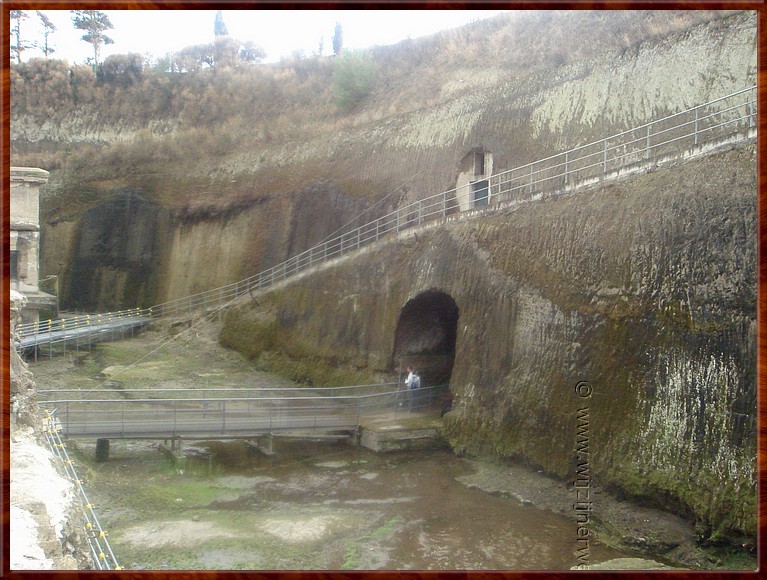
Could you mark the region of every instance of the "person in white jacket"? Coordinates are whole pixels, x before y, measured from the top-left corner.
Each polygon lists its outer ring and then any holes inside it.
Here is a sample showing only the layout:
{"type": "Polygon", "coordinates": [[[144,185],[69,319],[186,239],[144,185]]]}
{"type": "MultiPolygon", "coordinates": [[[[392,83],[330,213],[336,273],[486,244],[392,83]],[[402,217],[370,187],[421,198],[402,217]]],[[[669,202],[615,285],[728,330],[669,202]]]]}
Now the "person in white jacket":
{"type": "Polygon", "coordinates": [[[407,368],[408,374],[405,383],[407,390],[408,410],[412,413],[417,407],[416,398],[420,395],[414,391],[420,387],[420,379],[416,371],[412,367],[408,366],[407,368]]]}

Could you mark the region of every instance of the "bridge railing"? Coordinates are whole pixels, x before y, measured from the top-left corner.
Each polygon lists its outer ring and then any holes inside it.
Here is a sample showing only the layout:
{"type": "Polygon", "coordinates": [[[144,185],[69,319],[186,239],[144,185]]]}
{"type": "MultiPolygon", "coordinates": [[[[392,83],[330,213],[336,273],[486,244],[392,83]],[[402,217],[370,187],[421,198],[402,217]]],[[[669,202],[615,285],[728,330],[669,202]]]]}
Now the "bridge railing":
{"type": "Polygon", "coordinates": [[[42,419],[44,437],[54,455],[59,458],[68,477],[74,484],[80,499],[86,540],[89,547],[89,554],[95,570],[122,570],[109,542],[106,531],[102,526],[97,516],[92,503],[88,497],[82,484],[82,480],[75,469],[74,462],[70,456],[59,434],[60,426],[54,414],[46,412],[42,419]]]}
{"type": "MultiPolygon", "coordinates": [[[[241,436],[249,434],[290,430],[298,430],[355,428],[363,417],[389,410],[397,412],[400,403],[406,403],[406,392],[395,388],[383,392],[359,395],[272,397],[236,397],[157,399],[89,399],[85,400],[55,399],[38,403],[44,408],[55,411],[64,435],[70,437],[141,438],[188,436],[241,436]]],[[[447,390],[446,384],[410,390],[411,396],[422,410],[427,408],[447,390]]]]}
{"type": "Polygon", "coordinates": [[[333,398],[387,393],[402,387],[400,382],[383,383],[330,387],[299,386],[293,387],[209,387],[124,389],[120,388],[76,389],[41,389],[36,391],[38,401],[44,403],[51,401],[58,404],[68,401],[95,400],[111,399],[118,394],[128,400],[151,400],[156,399],[169,400],[198,399],[203,400],[234,399],[259,399],[263,398],[286,399],[305,397],[328,397],[333,398]]]}
{"type": "Polygon", "coordinates": [[[19,324],[16,330],[16,338],[21,341],[35,337],[43,338],[47,337],[49,341],[63,340],[67,333],[76,334],[82,331],[111,325],[122,322],[128,322],[138,317],[148,317],[150,313],[148,309],[133,308],[124,310],[99,314],[85,314],[57,319],[51,319],[19,324]]]}
{"type": "Polygon", "coordinates": [[[401,207],[392,212],[316,245],[274,266],[238,282],[159,305],[153,308],[154,313],[161,316],[224,304],[244,294],[270,286],[326,261],[334,259],[387,236],[464,210],[511,201],[529,200],[546,193],[577,188],[609,177],[642,170],[648,165],[687,154],[706,145],[732,139],[745,139],[753,136],[756,129],[756,85],[690,109],[543,159],[492,175],[488,179],[488,194],[486,198],[459,203],[459,192],[454,188],[424,198],[401,207]]]}
{"type": "Polygon", "coordinates": [[[643,170],[662,161],[690,154],[721,142],[745,139],[756,134],[756,85],[701,105],[564,152],[489,176],[487,197],[459,200],[465,190],[450,189],[400,207],[392,212],[316,245],[283,262],[242,280],[210,290],[166,302],[145,310],[140,314],[155,317],[173,317],[218,308],[242,296],[273,285],[322,263],[342,256],[389,235],[469,209],[480,209],[501,203],[532,200],[545,194],[576,189],[605,179],[643,170]]]}
{"type": "Polygon", "coordinates": [[[696,151],[705,145],[727,140],[749,138],[756,133],[756,87],[754,86],[679,113],[674,114],[585,145],[494,175],[489,178],[489,202],[523,199],[529,199],[539,194],[571,189],[597,182],[609,176],[618,176],[642,170],[655,163],[668,159],[676,159],[696,151]]]}

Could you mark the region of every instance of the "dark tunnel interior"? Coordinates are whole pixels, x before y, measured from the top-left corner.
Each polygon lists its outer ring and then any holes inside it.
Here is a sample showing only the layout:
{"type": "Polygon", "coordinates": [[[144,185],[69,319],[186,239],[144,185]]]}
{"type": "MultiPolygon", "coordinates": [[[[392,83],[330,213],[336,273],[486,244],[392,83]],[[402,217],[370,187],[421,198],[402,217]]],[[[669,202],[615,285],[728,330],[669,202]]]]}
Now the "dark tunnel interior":
{"type": "Polygon", "coordinates": [[[454,300],[450,295],[438,290],[429,290],[408,301],[401,310],[396,329],[391,370],[401,372],[409,365],[418,370],[424,385],[449,384],[455,356],[459,309],[454,300]]]}

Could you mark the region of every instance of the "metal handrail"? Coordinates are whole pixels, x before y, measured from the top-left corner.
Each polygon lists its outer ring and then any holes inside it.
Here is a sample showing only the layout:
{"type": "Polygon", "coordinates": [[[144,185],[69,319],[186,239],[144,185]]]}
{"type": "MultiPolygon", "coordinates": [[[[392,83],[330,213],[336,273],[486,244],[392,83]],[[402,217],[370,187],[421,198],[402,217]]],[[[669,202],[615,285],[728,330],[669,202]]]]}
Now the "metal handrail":
{"type": "MultiPolygon", "coordinates": [[[[38,404],[49,405],[58,405],[68,403],[94,404],[99,403],[114,403],[120,406],[126,406],[140,404],[178,403],[214,403],[227,402],[240,403],[263,402],[288,402],[292,403],[306,401],[314,403],[318,401],[332,401],[351,402],[394,395],[401,393],[402,389],[394,389],[380,393],[370,393],[359,395],[327,395],[284,397],[221,397],[161,398],[131,399],[120,398],[110,399],[55,399],[42,401],[38,404]]],[[[414,391],[425,391],[445,388],[445,385],[436,385],[409,390],[414,391]]]]}
{"type": "Polygon", "coordinates": [[[124,321],[129,322],[137,318],[150,317],[150,309],[133,308],[114,312],[79,315],[52,320],[52,319],[20,324],[16,328],[16,339],[21,340],[32,337],[50,335],[57,333],[75,332],[83,329],[103,327],[124,321]]]}
{"type": "MultiPolygon", "coordinates": [[[[395,387],[403,383],[393,382],[362,385],[356,385],[325,387],[305,386],[281,387],[210,387],[188,388],[167,388],[127,389],[119,388],[114,390],[122,395],[143,394],[150,394],[155,396],[161,393],[180,393],[191,395],[203,393],[202,399],[208,399],[204,394],[209,393],[241,393],[269,393],[274,392],[283,393],[313,393],[330,392],[332,398],[339,392],[344,393],[354,390],[370,390],[395,387]]],[[[46,402],[46,395],[56,395],[55,401],[78,401],[83,399],[77,398],[65,399],[60,396],[72,395],[113,394],[113,390],[89,389],[41,389],[36,391],[38,401],[46,402]]],[[[159,397],[171,399],[173,397],[159,397]]],[[[130,399],[134,402],[138,399],[130,399]]]]}
{"type": "Polygon", "coordinates": [[[98,519],[93,504],[87,495],[74,466],[74,462],[69,455],[65,445],[60,436],[61,427],[54,410],[46,410],[42,419],[44,436],[53,453],[63,462],[64,468],[70,480],[74,482],[77,491],[80,496],[85,533],[90,552],[89,553],[95,569],[100,570],[122,570],[109,542],[107,536],[107,532],[98,519]]]}
{"type": "MultiPolygon", "coordinates": [[[[756,127],[756,85],[687,110],[664,117],[612,135],[606,138],[488,176],[487,206],[534,200],[545,194],[574,190],[607,178],[642,169],[643,165],[685,155],[706,144],[733,137],[740,140],[750,138],[756,127]]],[[[136,309],[134,316],[161,317],[175,316],[224,306],[245,295],[274,285],[317,265],[337,258],[388,236],[428,222],[435,222],[468,207],[461,207],[458,188],[453,188],[410,203],[374,220],[318,244],[272,267],[237,282],[162,303],[147,309],[136,309]]],[[[468,200],[469,209],[482,208],[477,201],[468,200]]]]}
{"type": "MultiPolygon", "coordinates": [[[[599,178],[641,161],[647,162],[663,153],[663,148],[691,139],[693,148],[718,137],[729,136],[743,128],[752,129],[756,127],[756,85],[684,111],[679,112],[576,148],[489,176],[489,198],[497,202],[512,200],[522,191],[529,189],[529,197],[542,193],[539,185],[547,183],[550,191],[576,183],[599,178]],[[691,127],[690,132],[674,136],[673,131],[691,127]],[[523,182],[515,184],[515,174],[525,174],[523,182]],[[733,128],[723,135],[715,134],[716,129],[733,128]],[[745,96],[745,101],[733,104],[732,100],[745,96]],[[714,106],[719,110],[709,111],[714,106]],[[710,120],[719,120],[711,125],[710,120]]],[[[211,290],[171,301],[152,307],[161,315],[176,313],[202,305],[206,307],[213,303],[225,303],[250,292],[270,286],[316,265],[357,249],[386,235],[444,217],[460,209],[457,197],[457,189],[453,188],[411,203],[383,216],[314,246],[281,263],[240,281],[211,290]]]]}
{"type": "MultiPolygon", "coordinates": [[[[151,437],[173,437],[185,434],[216,434],[222,436],[280,430],[328,428],[356,428],[363,416],[384,410],[397,410],[399,403],[405,400],[405,390],[398,388],[370,394],[303,397],[234,397],[175,399],[118,399],[56,400],[39,402],[44,408],[57,408],[60,423],[66,436],[151,437]]],[[[436,385],[407,390],[411,397],[423,404],[430,404],[437,399],[437,395],[447,389],[447,385],[436,385]]]]}

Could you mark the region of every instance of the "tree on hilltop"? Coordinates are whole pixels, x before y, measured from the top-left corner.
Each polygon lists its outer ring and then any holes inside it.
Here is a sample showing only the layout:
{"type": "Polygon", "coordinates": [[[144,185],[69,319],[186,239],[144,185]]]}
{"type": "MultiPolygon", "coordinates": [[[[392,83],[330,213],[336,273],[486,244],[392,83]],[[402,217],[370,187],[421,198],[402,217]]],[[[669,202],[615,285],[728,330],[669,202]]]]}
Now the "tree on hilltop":
{"type": "Polygon", "coordinates": [[[222,10],[217,10],[214,23],[214,36],[218,37],[223,36],[229,36],[228,30],[224,22],[223,17],[222,10]]]}
{"type": "Polygon", "coordinates": [[[341,24],[338,22],[336,22],[333,36],[332,41],[333,51],[334,55],[338,55],[341,53],[343,46],[343,32],[341,24]]]}
{"type": "Polygon", "coordinates": [[[228,36],[216,36],[214,44],[214,61],[211,67],[215,69],[234,66],[237,61],[240,49],[240,43],[234,39],[228,36]]]}
{"type": "Polygon", "coordinates": [[[266,53],[264,49],[256,44],[252,41],[245,41],[239,51],[239,57],[240,61],[250,63],[258,63],[266,57],[266,53]]]}
{"type": "Polygon", "coordinates": [[[87,32],[82,36],[82,40],[92,45],[94,50],[94,66],[98,66],[101,47],[115,42],[105,34],[106,31],[114,28],[105,12],[96,10],[71,10],[73,23],[76,29],[83,30],[87,32]]]}
{"type": "Polygon", "coordinates": [[[139,54],[134,53],[124,54],[112,55],[105,58],[103,63],[99,67],[97,73],[97,80],[102,83],[107,83],[124,87],[139,83],[143,79],[144,63],[144,58],[139,54]]]}
{"type": "Polygon", "coordinates": [[[47,59],[55,50],[50,46],[49,38],[52,33],[56,31],[56,27],[55,26],[46,15],[39,11],[37,11],[37,15],[43,27],[43,44],[36,44],[43,52],[47,59]]]}
{"type": "Polygon", "coordinates": [[[196,72],[206,67],[211,68],[214,66],[216,49],[214,43],[206,44],[194,45],[186,47],[177,53],[177,65],[183,72],[196,72]]]}
{"type": "Polygon", "coordinates": [[[30,46],[21,39],[21,22],[29,16],[22,10],[10,10],[10,18],[13,23],[11,31],[12,41],[10,48],[11,58],[16,58],[18,64],[21,64],[21,53],[30,46]]]}
{"type": "Polygon", "coordinates": [[[345,112],[349,112],[356,108],[359,104],[373,92],[377,78],[377,67],[372,54],[369,50],[347,51],[342,53],[334,63],[333,80],[333,89],[339,109],[345,112]]]}

